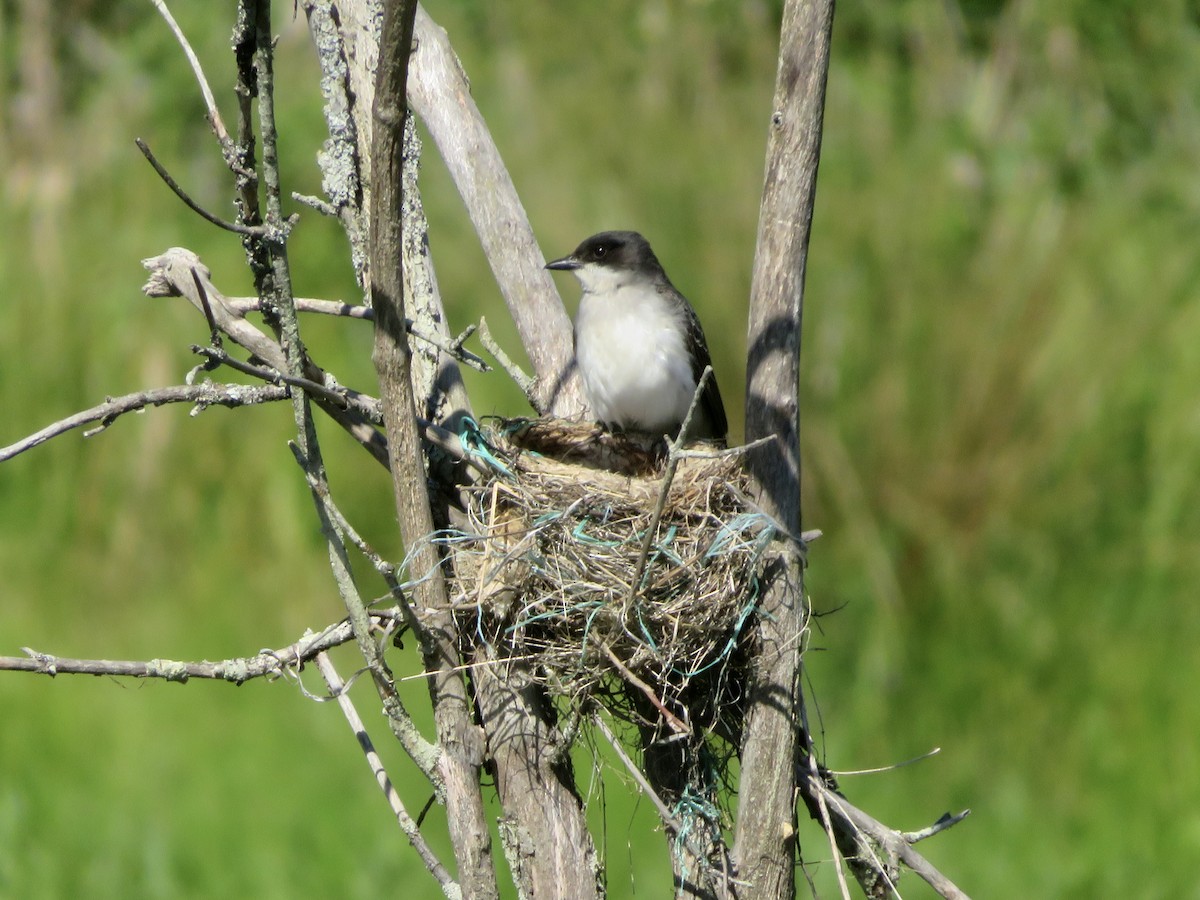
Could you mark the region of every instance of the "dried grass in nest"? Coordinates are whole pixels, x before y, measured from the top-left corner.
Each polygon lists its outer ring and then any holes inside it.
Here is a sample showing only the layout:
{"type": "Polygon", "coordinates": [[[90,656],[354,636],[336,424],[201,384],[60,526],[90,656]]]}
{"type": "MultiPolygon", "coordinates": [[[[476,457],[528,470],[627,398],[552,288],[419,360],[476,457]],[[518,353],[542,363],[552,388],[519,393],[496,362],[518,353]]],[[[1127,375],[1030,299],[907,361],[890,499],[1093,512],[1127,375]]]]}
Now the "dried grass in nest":
{"type": "Polygon", "coordinates": [[[720,710],[736,700],[749,627],[772,529],[744,500],[745,479],[739,456],[682,460],[670,486],[654,541],[644,563],[640,562],[644,537],[664,485],[663,453],[639,438],[603,433],[589,426],[540,420],[505,426],[486,435],[493,454],[510,470],[475,489],[469,505],[467,534],[456,545],[456,567],[466,610],[460,632],[467,643],[486,642],[504,655],[534,660],[539,677],[557,694],[578,702],[596,698],[615,713],[628,715],[647,702],[704,728],[720,727],[720,710]],[[649,474],[621,474],[594,466],[599,461],[611,468],[614,458],[627,470],[649,474]]]}

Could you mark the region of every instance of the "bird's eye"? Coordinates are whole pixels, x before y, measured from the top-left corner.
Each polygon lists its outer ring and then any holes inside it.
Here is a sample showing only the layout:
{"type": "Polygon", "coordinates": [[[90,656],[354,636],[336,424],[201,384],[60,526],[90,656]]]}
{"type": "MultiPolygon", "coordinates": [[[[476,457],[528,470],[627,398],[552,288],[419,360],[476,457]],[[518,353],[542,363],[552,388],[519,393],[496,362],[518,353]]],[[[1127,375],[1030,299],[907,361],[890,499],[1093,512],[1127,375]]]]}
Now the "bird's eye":
{"type": "Polygon", "coordinates": [[[602,244],[595,247],[594,254],[596,258],[604,258],[608,251],[608,247],[602,244]]]}

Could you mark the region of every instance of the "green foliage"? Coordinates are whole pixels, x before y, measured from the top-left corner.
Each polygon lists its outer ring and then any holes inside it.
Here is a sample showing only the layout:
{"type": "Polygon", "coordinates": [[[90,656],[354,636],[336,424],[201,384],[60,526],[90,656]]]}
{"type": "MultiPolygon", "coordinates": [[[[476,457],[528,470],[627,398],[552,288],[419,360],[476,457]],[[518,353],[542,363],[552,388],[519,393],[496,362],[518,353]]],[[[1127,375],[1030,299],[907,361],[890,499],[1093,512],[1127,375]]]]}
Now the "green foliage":
{"type": "MultiPolygon", "coordinates": [[[[810,590],[822,617],[809,667],[834,768],[878,766],[943,746],[941,756],[893,773],[844,779],[853,798],[884,820],[911,829],[966,805],[973,817],[921,848],[966,890],[978,896],[1191,896],[1200,838],[1196,781],[1200,613],[1190,600],[1200,579],[1200,274],[1191,239],[1200,208],[1193,167],[1200,154],[1200,44],[1195,13],[1180,3],[1075,3],[843,4],[838,9],[806,303],[804,381],[805,525],[826,531],[811,553],[810,590]]],[[[373,896],[397,883],[412,897],[437,895],[390,823],[335,709],[305,702],[290,685],[130,685],[10,675],[0,678],[0,896],[373,896]]],[[[774,65],[777,4],[616,3],[555,10],[540,4],[464,4],[430,9],[451,33],[548,256],[605,227],[644,231],[705,322],[732,419],[739,419],[745,314],[774,65]]],[[[58,92],[34,92],[28,46],[12,11],[0,11],[4,239],[0,244],[0,444],[111,395],[182,380],[205,328],[183,304],[143,299],[138,260],[176,244],[197,250],[229,293],[250,291],[238,243],[187,212],[155,178],[131,143],[141,135],[198,201],[229,215],[231,194],[190,73],[162,23],[140,3],[82,5],[82,24],[52,37],[58,92]]],[[[87,440],[70,435],[0,467],[0,654],[28,645],[62,654],[213,659],[283,644],[338,613],[306,491],[286,449],[291,412],[282,406],[238,412],[156,409],[87,440]]],[[[431,144],[424,174],[435,261],[455,325],[504,319],[503,305],[431,144]]],[[[316,194],[322,123],[311,52],[289,6],[280,6],[279,98],[286,189],[316,194]]],[[[327,428],[333,482],[349,515],[385,554],[399,555],[389,491],[379,467],[327,428]]],[[[611,896],[662,894],[663,849],[628,834],[634,813],[614,780],[604,794],[611,896]]],[[[301,294],[357,299],[338,227],[305,210],[290,252],[301,294]]],[[[312,322],[307,343],[344,383],[371,386],[370,335],[361,324],[312,322]]],[[[175,5],[231,122],[229,22],[202,5],[175,5]]],[[[521,412],[517,393],[494,376],[470,382],[480,412],[521,412]]],[[[806,824],[805,858],[826,859],[827,843],[806,824]]],[[[401,786],[411,809],[427,799],[416,784],[401,786]]],[[[411,650],[394,655],[397,668],[416,666],[411,650]]],[[[911,877],[903,895],[925,896],[911,877]]]]}

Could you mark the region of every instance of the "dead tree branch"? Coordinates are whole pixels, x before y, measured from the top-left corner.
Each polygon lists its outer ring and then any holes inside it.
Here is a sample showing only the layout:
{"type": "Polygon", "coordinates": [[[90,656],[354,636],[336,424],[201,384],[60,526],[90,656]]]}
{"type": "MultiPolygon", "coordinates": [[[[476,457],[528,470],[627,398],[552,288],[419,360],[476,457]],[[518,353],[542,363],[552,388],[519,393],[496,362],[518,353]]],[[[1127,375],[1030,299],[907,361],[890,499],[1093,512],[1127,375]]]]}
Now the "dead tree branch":
{"type": "Polygon", "coordinates": [[[858,866],[851,867],[868,897],[890,897],[896,895],[894,879],[900,862],[929,884],[945,900],[969,900],[968,896],[911,846],[918,840],[949,828],[966,818],[970,811],[944,816],[938,823],[913,835],[907,835],[887,826],[854,805],[841,794],[831,788],[824,777],[817,773],[807,772],[800,778],[800,789],[806,802],[822,804],[828,809],[835,835],[851,835],[858,854],[858,866]],[[866,863],[863,875],[857,870],[866,863]]]}
{"type": "Polygon", "coordinates": [[[566,418],[583,412],[580,388],[572,364],[572,326],[549,274],[543,268],[545,262],[515,188],[472,96],[460,63],[444,32],[421,7],[417,10],[415,27],[417,40],[408,87],[412,106],[430,131],[460,193],[534,369],[539,408],[566,418]]]}
{"type": "Polygon", "coordinates": [[[385,4],[375,89],[373,115],[369,259],[371,304],[376,316],[373,358],[379,378],[395,501],[403,539],[410,552],[409,569],[419,577],[414,589],[415,604],[427,617],[419,634],[429,682],[440,749],[439,766],[460,885],[465,898],[496,898],[497,886],[479,778],[483,757],[483,739],[473,722],[465,681],[457,668],[454,623],[438,550],[427,539],[434,529],[419,438],[411,374],[411,358],[405,327],[402,222],[405,100],[416,0],[391,0],[385,4]]]}
{"type": "MultiPolygon", "coordinates": [[[[262,183],[265,195],[267,237],[252,242],[247,250],[260,298],[271,304],[284,364],[279,368],[293,378],[310,378],[321,371],[310,362],[300,336],[286,247],[274,109],[273,50],[269,0],[240,0],[239,21],[253,21],[253,51],[251,69],[254,76],[263,153],[262,183]]],[[[444,754],[421,737],[403,707],[381,649],[371,632],[369,614],[356,586],[344,535],[332,510],[327,475],[307,393],[293,392],[293,404],[297,435],[294,451],[305,473],[328,550],[330,567],[358,646],[387,713],[390,726],[408,753],[431,781],[440,797],[446,789],[436,766],[444,754]]]]}
{"type": "Polygon", "coordinates": [[[212,405],[233,408],[283,400],[289,396],[288,388],[280,385],[253,386],[205,382],[201,384],[172,386],[107,398],[105,402],[62,419],[21,440],[0,449],[0,463],[5,461],[74,429],[96,422],[100,423],[99,427],[85,431],[84,436],[89,437],[105,429],[122,415],[172,403],[189,403],[194,405],[191,415],[196,415],[212,405]]]}
{"type": "Polygon", "coordinates": [[[437,881],[448,900],[461,900],[461,890],[446,868],[437,857],[421,832],[418,822],[411,817],[395,789],[391,780],[348,693],[348,686],[343,682],[326,653],[321,651],[316,657],[316,664],[332,695],[337,701],[360,746],[376,780],[398,823],[425,866],[437,881]]]}
{"type": "MultiPolygon", "coordinates": [[[[778,439],[747,454],[757,504],[789,534],[800,534],[799,379],[800,330],[805,269],[815,191],[834,0],[789,0],[785,5],[751,292],[745,431],[748,442],[774,433],[778,439]]],[[[754,885],[756,898],[787,900],[795,896],[795,809],[797,756],[810,751],[807,735],[797,735],[804,700],[800,688],[801,640],[808,613],[804,590],[801,548],[789,540],[777,560],[760,604],[759,631],[761,644],[746,717],[734,852],[739,877],[754,885]]]]}
{"type": "Polygon", "coordinates": [[[512,360],[491,333],[485,318],[481,318],[478,327],[482,344],[493,356],[501,368],[522,391],[533,410],[540,416],[548,412],[542,405],[542,398],[539,394],[537,380],[524,372],[516,362],[512,360]]]}
{"type": "MultiPolygon", "coordinates": [[[[405,319],[405,327],[411,336],[445,353],[456,361],[480,372],[491,372],[491,367],[475,353],[465,349],[465,342],[479,329],[475,324],[469,325],[457,335],[431,330],[418,324],[411,319],[405,319]]],[[[295,305],[298,312],[372,321],[375,316],[370,306],[350,304],[342,301],[307,298],[295,298],[295,305]]],[[[259,298],[249,297],[234,297],[226,299],[231,310],[240,315],[254,311],[261,312],[264,306],[259,298]]]]}
{"type": "Polygon", "coordinates": [[[219,142],[227,163],[232,164],[235,157],[234,145],[221,116],[208,81],[197,57],[189,42],[163,0],[151,0],[162,16],[183,50],[200,88],[206,106],[208,120],[219,142]]]}
{"type": "Polygon", "coordinates": [[[177,182],[160,162],[141,138],[136,138],[135,143],[155,171],[164,182],[182,202],[207,221],[224,230],[250,237],[265,234],[261,226],[250,226],[225,220],[200,206],[177,182]]]}
{"type": "Polygon", "coordinates": [[[416,336],[414,328],[434,339],[420,342],[413,350],[414,357],[412,371],[414,398],[422,418],[445,425],[456,432],[462,418],[474,415],[455,353],[443,354],[437,344],[449,347],[457,340],[451,334],[439,290],[429,246],[428,225],[419,188],[419,165],[422,146],[412,117],[407,115],[404,130],[402,205],[402,258],[405,317],[404,321],[410,335],[416,336]]]}
{"type": "MultiPolygon", "coordinates": [[[[0,656],[0,670],[33,672],[53,676],[71,674],[118,677],[156,678],[183,683],[193,678],[227,681],[239,685],[255,678],[280,676],[289,670],[297,670],[323,652],[353,640],[353,632],[347,620],[329,626],[316,634],[309,633],[286,647],[262,651],[252,656],[215,661],[192,662],[163,659],[139,661],[92,659],[64,657],[23,647],[26,657],[0,656]]],[[[372,612],[371,619],[373,625],[389,629],[395,627],[399,609],[372,612]]]]}
{"type": "MultiPolygon", "coordinates": [[[[142,290],[149,297],[183,296],[210,321],[211,325],[271,368],[283,373],[289,372],[286,356],[280,342],[268,336],[244,318],[244,312],[234,307],[226,296],[215,287],[208,269],[193,251],[177,247],[141,262],[151,275],[142,290]]],[[[387,463],[386,440],[370,422],[357,412],[327,398],[317,397],[316,401],[319,407],[350,434],[382,464],[387,463]]],[[[328,376],[305,355],[302,361],[302,371],[299,376],[318,384],[325,384],[328,376]]],[[[272,300],[268,303],[273,309],[277,302],[272,300]]]]}

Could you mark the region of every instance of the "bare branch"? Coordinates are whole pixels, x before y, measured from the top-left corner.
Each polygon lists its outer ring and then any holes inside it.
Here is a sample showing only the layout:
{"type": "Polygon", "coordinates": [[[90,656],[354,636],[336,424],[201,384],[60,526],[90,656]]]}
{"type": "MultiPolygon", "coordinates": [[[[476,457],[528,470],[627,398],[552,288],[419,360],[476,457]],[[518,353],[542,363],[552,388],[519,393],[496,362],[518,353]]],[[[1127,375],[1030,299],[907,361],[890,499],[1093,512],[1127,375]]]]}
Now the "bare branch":
{"type": "MultiPolygon", "coordinates": [[[[801,789],[807,797],[826,805],[834,819],[833,828],[857,836],[863,836],[883,851],[888,858],[898,860],[932,887],[945,900],[969,900],[968,896],[913,848],[909,837],[885,825],[857,807],[843,796],[829,788],[822,777],[810,773],[801,780],[801,789]]],[[[969,815],[969,810],[955,816],[945,818],[931,828],[941,832],[969,815]]]]}
{"type": "Polygon", "coordinates": [[[449,900],[460,900],[462,891],[433,851],[420,831],[418,823],[409,815],[393,785],[356,709],[344,684],[326,653],[322,652],[316,656],[317,667],[343,712],[363,751],[367,762],[397,821],[429,872],[433,875],[449,900]]]}
{"type": "MultiPolygon", "coordinates": [[[[821,817],[821,823],[829,841],[830,851],[834,864],[840,892],[843,900],[850,900],[850,894],[843,866],[843,862],[838,843],[838,837],[830,815],[828,805],[823,794],[817,793],[817,803],[821,817]]],[[[888,886],[894,887],[888,879],[888,886]]]]}
{"type": "MultiPolygon", "coordinates": [[[[404,749],[434,786],[439,796],[444,799],[444,786],[437,769],[442,752],[421,734],[396,691],[394,679],[383,657],[383,651],[371,632],[371,615],[357,589],[346,553],[344,528],[352,533],[355,543],[366,546],[333,502],[323,468],[307,459],[301,446],[293,442],[291,448],[304,473],[318,511],[318,517],[329,547],[331,569],[347,612],[355,640],[380,695],[391,730],[404,749]]],[[[395,568],[387,565],[372,552],[369,557],[388,585],[393,597],[400,601],[400,610],[406,623],[420,636],[423,630],[397,578],[395,568]]]]}
{"type": "Polygon", "coordinates": [[[137,392],[108,399],[103,403],[60,420],[13,444],[0,449],[0,463],[72,430],[94,422],[101,422],[99,428],[86,432],[84,436],[90,436],[107,427],[122,414],[172,403],[195,403],[194,416],[209,406],[222,406],[232,408],[282,400],[291,395],[285,386],[252,386],[206,382],[198,385],[182,385],[137,392]]]}
{"type": "Polygon", "coordinates": [[[749,443],[729,448],[710,447],[703,449],[679,449],[676,454],[680,460],[693,459],[709,460],[733,456],[741,456],[776,439],[773,435],[768,435],[749,443]]]}
{"type": "MultiPolygon", "coordinates": [[[[236,135],[233,159],[228,165],[235,175],[235,187],[237,194],[238,222],[251,226],[261,225],[262,219],[258,192],[259,180],[256,168],[256,143],[253,121],[253,100],[258,90],[255,62],[257,28],[253,8],[246,3],[239,0],[232,39],[232,43],[237,69],[237,77],[234,88],[237,104],[236,135]]],[[[247,259],[256,278],[266,269],[265,248],[262,242],[250,242],[246,245],[247,259]]]]}
{"type": "Polygon", "coordinates": [[[356,407],[365,414],[378,416],[378,411],[366,403],[359,405],[344,392],[330,388],[306,378],[293,377],[277,370],[258,366],[238,360],[220,348],[191,345],[192,352],[204,357],[215,365],[222,364],[245,374],[251,375],[269,383],[296,387],[314,396],[335,404],[342,408],[356,407]]]}
{"type": "MultiPolygon", "coordinates": [[[[419,186],[419,173],[422,145],[413,116],[406,117],[403,135],[401,209],[401,263],[403,270],[405,325],[410,335],[414,334],[414,323],[422,333],[438,336],[434,346],[427,342],[413,346],[412,379],[416,408],[422,417],[457,429],[464,418],[473,417],[473,410],[457,361],[460,352],[441,353],[438,344],[451,348],[455,339],[450,335],[447,315],[441,298],[429,244],[428,225],[419,186]]],[[[445,519],[445,511],[440,510],[435,513],[436,520],[445,519]]],[[[461,351],[463,335],[456,350],[461,351]]]]}
{"type": "MultiPolygon", "coordinates": [[[[411,606],[403,596],[398,579],[399,568],[386,560],[368,544],[339,509],[328,494],[323,494],[323,503],[327,513],[334,523],[346,537],[372,565],[388,584],[393,596],[401,602],[403,611],[407,614],[411,614],[411,606]]],[[[291,442],[289,446],[302,470],[311,490],[323,492],[322,485],[313,474],[309,471],[300,449],[295,443],[291,442]]]]}
{"type": "Polygon", "coordinates": [[[933,824],[915,832],[902,832],[901,836],[908,844],[914,844],[933,836],[952,827],[965,819],[972,812],[969,808],[957,814],[946,813],[933,824]]]}
{"type": "MultiPolygon", "coordinates": [[[[279,330],[279,345],[268,348],[276,360],[282,355],[283,366],[275,366],[293,379],[307,378],[324,384],[324,374],[308,358],[301,338],[291,283],[291,271],[286,253],[276,127],[274,114],[273,71],[274,38],[271,31],[270,0],[241,0],[238,13],[242,20],[253,20],[253,71],[262,144],[267,236],[249,250],[260,296],[273,304],[274,318],[279,330]],[[256,265],[264,260],[268,269],[256,265]]],[[[443,754],[422,737],[398,697],[392,675],[370,628],[370,618],[354,580],[345,539],[333,514],[326,471],[307,392],[293,392],[292,399],[297,436],[293,450],[305,473],[328,551],[330,568],[348,616],[356,642],[379,693],[394,734],[441,795],[445,786],[438,773],[438,763],[443,754]]],[[[333,417],[344,410],[317,395],[316,400],[333,417]]],[[[235,319],[223,296],[220,300],[221,313],[243,326],[245,320],[235,319]]]]}
{"type": "Polygon", "coordinates": [[[187,194],[156,158],[146,143],[140,138],[136,138],[135,143],[159,176],[167,185],[187,206],[206,220],[224,230],[248,236],[260,236],[265,233],[262,226],[252,226],[227,221],[204,209],[187,194]]]}
{"type": "Polygon", "coordinates": [[[292,199],[315,210],[322,215],[334,218],[338,218],[338,213],[337,208],[327,202],[316,196],[303,194],[293,191],[291,194],[292,199]]]}
{"type": "MultiPolygon", "coordinates": [[[[142,292],[152,297],[182,296],[207,317],[216,328],[271,368],[282,373],[289,373],[289,365],[281,343],[269,337],[247,320],[213,284],[209,270],[193,251],[176,247],[141,262],[150,274],[142,292]]],[[[323,411],[348,432],[383,465],[387,464],[386,438],[357,410],[346,408],[347,404],[318,396],[316,401],[323,411]]],[[[323,385],[329,380],[325,372],[304,355],[302,377],[313,383],[323,385]]]]}
{"type": "Polygon", "coordinates": [[[507,354],[491,334],[485,318],[481,318],[479,325],[480,339],[484,346],[493,356],[500,366],[523,392],[531,406],[538,415],[542,415],[546,413],[542,400],[538,393],[537,381],[522,370],[507,354]]]}
{"type": "MultiPolygon", "coordinates": [[[[341,301],[333,301],[299,297],[294,299],[297,312],[310,313],[366,320],[373,320],[373,312],[369,306],[352,304],[341,301]]],[[[227,299],[230,309],[242,316],[250,312],[264,312],[264,305],[259,297],[228,297],[227,299]]]]}
{"type": "Polygon", "coordinates": [[[186,56],[200,87],[207,110],[208,120],[220,144],[227,161],[232,162],[234,155],[233,143],[222,119],[213,94],[199,61],[189,42],[163,0],[151,0],[178,41],[186,56]]]}
{"type": "Polygon", "coordinates": [[[537,408],[562,417],[579,416],[584,409],[573,363],[572,325],[550,276],[544,269],[545,258],[539,248],[527,216],[495,144],[471,96],[468,82],[443,29],[418,7],[415,29],[417,45],[412,57],[412,76],[408,84],[412,106],[430,131],[460,193],[534,369],[537,382],[537,408]]]}
{"type": "MultiPolygon", "coordinates": [[[[329,626],[316,634],[310,632],[297,641],[281,649],[261,651],[253,656],[216,661],[191,662],[162,659],[130,661],[63,657],[23,647],[26,657],[0,657],[0,670],[33,672],[53,676],[65,674],[80,674],[119,677],[155,678],[184,683],[191,678],[221,680],[240,685],[254,678],[278,676],[289,670],[300,668],[319,654],[353,640],[352,630],[347,620],[329,626]]],[[[399,610],[374,611],[371,615],[372,622],[382,625],[393,625],[399,610]]]]}
{"type": "Polygon", "coordinates": [[[599,729],[640,789],[656,809],[664,826],[668,827],[676,831],[680,829],[681,824],[647,780],[642,772],[628,755],[620,741],[598,714],[592,717],[593,724],[599,729]]]}
{"type": "MultiPolygon", "coordinates": [[[[779,438],[747,454],[747,466],[754,480],[753,494],[760,507],[790,535],[800,535],[799,356],[804,276],[815,192],[834,0],[786,0],[782,19],[780,46],[751,293],[745,431],[748,442],[773,434],[779,438]]],[[[758,621],[760,645],[749,690],[743,743],[734,852],[739,877],[752,882],[761,900],[790,900],[795,894],[796,834],[794,824],[798,756],[810,750],[808,734],[797,735],[796,722],[805,719],[800,682],[802,641],[797,640],[806,626],[808,612],[803,582],[804,545],[790,540],[767,572],[758,621]]]]}
{"type": "Polygon", "coordinates": [[[465,898],[496,898],[496,877],[491,855],[491,842],[479,781],[484,749],[482,736],[471,718],[471,706],[462,675],[456,671],[458,658],[453,617],[438,550],[427,539],[434,530],[421,448],[415,425],[416,412],[411,375],[411,358],[405,326],[402,222],[405,102],[416,0],[386,0],[375,83],[373,115],[369,259],[371,303],[375,313],[374,363],[379,377],[395,503],[411,571],[418,575],[413,594],[422,612],[428,615],[419,636],[434,707],[434,717],[440,746],[439,771],[444,785],[450,836],[465,898]]]}
{"type": "MultiPolygon", "coordinates": [[[[419,328],[411,319],[405,319],[405,326],[410,335],[438,349],[471,368],[481,372],[491,372],[491,368],[482,358],[464,348],[465,341],[475,333],[477,326],[471,325],[458,335],[453,337],[419,328]]],[[[298,312],[309,313],[373,321],[374,313],[370,306],[349,304],[342,301],[333,301],[309,298],[294,298],[295,306],[298,312]]],[[[226,299],[231,310],[242,316],[249,312],[263,312],[263,302],[257,297],[232,297],[226,299]]]]}

